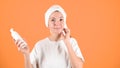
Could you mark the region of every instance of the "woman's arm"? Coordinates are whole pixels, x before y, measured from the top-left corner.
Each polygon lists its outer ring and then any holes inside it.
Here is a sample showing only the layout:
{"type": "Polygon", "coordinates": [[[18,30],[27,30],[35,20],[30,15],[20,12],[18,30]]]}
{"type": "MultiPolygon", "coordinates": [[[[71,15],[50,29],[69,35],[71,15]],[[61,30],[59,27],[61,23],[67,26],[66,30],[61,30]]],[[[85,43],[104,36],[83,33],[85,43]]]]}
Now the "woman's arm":
{"type": "Polygon", "coordinates": [[[20,40],[16,40],[18,41],[15,41],[16,46],[17,44],[18,51],[20,51],[24,56],[25,64],[25,68],[33,68],[31,63],[30,62],[30,56],[29,49],[28,45],[24,45],[26,44],[20,40]]]}
{"type": "Polygon", "coordinates": [[[66,47],[67,47],[70,58],[71,63],[72,67],[73,68],[83,68],[83,63],[82,59],[81,59],[78,57],[76,55],[72,47],[72,45],[71,45],[69,40],[65,40],[66,47]]]}
{"type": "Polygon", "coordinates": [[[83,66],[83,61],[78,57],[76,55],[74,51],[70,42],[70,30],[67,28],[64,29],[65,35],[64,34],[60,35],[64,38],[64,41],[68,50],[69,56],[70,56],[70,60],[72,67],[73,68],[82,68],[83,66]]]}
{"type": "Polygon", "coordinates": [[[25,64],[25,68],[33,68],[31,63],[30,62],[30,55],[28,54],[29,55],[24,55],[25,64]]]}

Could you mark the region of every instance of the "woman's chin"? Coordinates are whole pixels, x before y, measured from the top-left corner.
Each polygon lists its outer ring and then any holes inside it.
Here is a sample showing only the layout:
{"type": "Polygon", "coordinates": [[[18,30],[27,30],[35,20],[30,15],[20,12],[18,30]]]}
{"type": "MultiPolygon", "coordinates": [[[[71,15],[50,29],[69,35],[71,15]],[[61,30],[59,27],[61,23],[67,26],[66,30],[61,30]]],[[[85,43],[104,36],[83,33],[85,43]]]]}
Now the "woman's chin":
{"type": "Polygon", "coordinates": [[[55,34],[61,34],[62,31],[56,31],[55,34]]]}

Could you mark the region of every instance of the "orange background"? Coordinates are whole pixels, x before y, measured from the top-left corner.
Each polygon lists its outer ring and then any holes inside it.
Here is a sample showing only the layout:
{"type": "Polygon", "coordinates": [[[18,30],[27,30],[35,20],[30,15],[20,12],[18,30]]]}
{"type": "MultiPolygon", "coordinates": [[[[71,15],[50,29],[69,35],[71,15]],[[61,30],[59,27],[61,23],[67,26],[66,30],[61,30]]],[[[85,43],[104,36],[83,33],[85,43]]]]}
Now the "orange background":
{"type": "Polygon", "coordinates": [[[84,68],[120,68],[120,4],[119,0],[71,0],[1,0],[0,3],[0,68],[24,68],[24,59],[23,55],[19,52],[18,52],[16,47],[13,41],[9,31],[10,28],[13,28],[26,40],[30,47],[31,50],[37,41],[46,37],[49,35],[49,30],[45,27],[44,18],[44,14],[45,12],[48,8],[49,7],[54,4],[58,4],[62,6],[65,10],[67,14],[67,24],[71,31],[71,35],[76,38],[81,49],[83,55],[85,59],[84,68]]]}

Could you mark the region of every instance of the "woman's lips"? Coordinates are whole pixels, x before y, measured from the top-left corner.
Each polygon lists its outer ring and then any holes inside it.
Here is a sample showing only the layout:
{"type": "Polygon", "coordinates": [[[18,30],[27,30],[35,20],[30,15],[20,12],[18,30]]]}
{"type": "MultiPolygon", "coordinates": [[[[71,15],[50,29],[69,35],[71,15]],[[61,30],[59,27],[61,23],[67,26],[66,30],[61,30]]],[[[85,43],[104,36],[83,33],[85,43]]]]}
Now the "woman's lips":
{"type": "Polygon", "coordinates": [[[63,28],[60,26],[56,26],[58,27],[54,27],[54,29],[59,30],[63,28]]]}
{"type": "Polygon", "coordinates": [[[56,27],[53,29],[61,29],[61,27],[56,27]]]}

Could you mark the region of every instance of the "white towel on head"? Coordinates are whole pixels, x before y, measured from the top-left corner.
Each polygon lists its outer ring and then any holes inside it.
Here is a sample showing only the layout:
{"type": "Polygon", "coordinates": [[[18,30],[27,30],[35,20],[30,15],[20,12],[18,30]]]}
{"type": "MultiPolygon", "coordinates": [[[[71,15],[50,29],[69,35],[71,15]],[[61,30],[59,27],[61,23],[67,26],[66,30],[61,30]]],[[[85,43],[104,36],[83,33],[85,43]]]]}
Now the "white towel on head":
{"type": "Polygon", "coordinates": [[[52,6],[46,11],[45,16],[45,24],[47,28],[48,26],[48,21],[50,16],[53,12],[57,10],[58,11],[62,13],[64,18],[64,28],[67,28],[66,21],[66,14],[64,10],[61,6],[57,5],[54,5],[52,6]]]}

